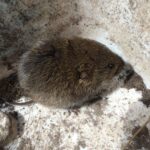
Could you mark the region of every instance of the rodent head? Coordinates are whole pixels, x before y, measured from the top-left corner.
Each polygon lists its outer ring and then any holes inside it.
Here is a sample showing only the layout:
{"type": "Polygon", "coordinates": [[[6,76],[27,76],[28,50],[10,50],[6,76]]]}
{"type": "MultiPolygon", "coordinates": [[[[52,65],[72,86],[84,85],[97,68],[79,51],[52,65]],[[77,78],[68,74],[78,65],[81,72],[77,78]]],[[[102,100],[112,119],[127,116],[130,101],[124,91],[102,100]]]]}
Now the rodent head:
{"type": "Polygon", "coordinates": [[[52,41],[47,41],[39,46],[29,51],[23,56],[21,60],[21,64],[19,68],[19,76],[21,84],[25,89],[33,90],[33,91],[37,92],[41,91],[46,92],[53,92],[57,90],[57,94],[61,93],[62,91],[70,94],[77,95],[84,94],[88,92],[91,92],[101,85],[102,81],[111,80],[114,76],[118,74],[123,67],[124,63],[121,58],[113,53],[107,48],[103,45],[94,41],[80,38],[74,38],[72,39],[60,39],[52,41]]]}

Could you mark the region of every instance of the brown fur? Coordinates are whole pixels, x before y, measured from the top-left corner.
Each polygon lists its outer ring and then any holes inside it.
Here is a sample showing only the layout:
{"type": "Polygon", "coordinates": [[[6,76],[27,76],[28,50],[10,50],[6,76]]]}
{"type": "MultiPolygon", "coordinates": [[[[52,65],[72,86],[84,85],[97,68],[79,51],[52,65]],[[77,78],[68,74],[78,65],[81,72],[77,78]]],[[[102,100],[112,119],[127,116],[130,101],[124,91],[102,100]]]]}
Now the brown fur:
{"type": "Polygon", "coordinates": [[[33,100],[45,105],[50,106],[61,107],[65,108],[83,104],[83,103],[92,99],[96,96],[102,94],[102,89],[101,85],[106,81],[111,81],[114,76],[118,74],[124,65],[124,64],[121,58],[111,52],[108,48],[101,44],[94,41],[85,39],[77,38],[73,38],[71,39],[58,39],[50,41],[47,41],[42,44],[40,44],[35,48],[25,53],[21,59],[18,73],[21,87],[28,91],[33,100]]]}

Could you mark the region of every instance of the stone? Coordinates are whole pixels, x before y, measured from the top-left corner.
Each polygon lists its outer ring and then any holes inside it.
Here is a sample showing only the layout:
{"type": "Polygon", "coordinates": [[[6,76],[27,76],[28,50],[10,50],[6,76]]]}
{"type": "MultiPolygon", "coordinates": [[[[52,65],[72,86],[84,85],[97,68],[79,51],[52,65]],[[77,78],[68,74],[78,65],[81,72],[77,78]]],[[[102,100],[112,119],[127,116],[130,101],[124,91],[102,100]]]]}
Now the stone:
{"type": "Polygon", "coordinates": [[[2,112],[0,112],[0,121],[1,119],[0,124],[0,146],[3,146],[7,144],[15,138],[17,134],[17,125],[16,121],[14,117],[10,115],[8,115],[2,112]]]}

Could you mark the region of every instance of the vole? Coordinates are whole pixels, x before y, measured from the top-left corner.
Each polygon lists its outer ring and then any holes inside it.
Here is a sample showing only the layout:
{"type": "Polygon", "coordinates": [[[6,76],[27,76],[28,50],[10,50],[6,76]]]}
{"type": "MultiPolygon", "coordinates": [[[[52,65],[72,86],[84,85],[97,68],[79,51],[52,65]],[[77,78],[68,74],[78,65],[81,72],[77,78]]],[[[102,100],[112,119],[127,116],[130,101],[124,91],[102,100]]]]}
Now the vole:
{"type": "Polygon", "coordinates": [[[44,105],[49,106],[60,108],[68,108],[81,105],[88,101],[91,101],[100,96],[103,95],[104,90],[102,85],[112,80],[115,76],[119,74],[122,69],[124,65],[123,61],[120,57],[113,53],[105,46],[92,40],[80,38],[75,37],[70,39],[60,38],[48,41],[48,40],[41,43],[37,46],[28,51],[21,57],[20,62],[18,69],[18,75],[20,84],[23,89],[28,92],[29,96],[36,102],[40,103],[44,105]]]}

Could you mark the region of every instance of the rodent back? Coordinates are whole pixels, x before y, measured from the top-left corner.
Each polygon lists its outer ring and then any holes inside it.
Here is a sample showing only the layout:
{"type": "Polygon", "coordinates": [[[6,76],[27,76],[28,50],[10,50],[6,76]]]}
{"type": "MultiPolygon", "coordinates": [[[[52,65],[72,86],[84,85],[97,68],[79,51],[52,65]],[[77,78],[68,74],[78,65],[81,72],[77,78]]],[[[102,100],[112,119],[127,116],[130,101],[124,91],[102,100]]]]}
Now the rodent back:
{"type": "Polygon", "coordinates": [[[101,83],[107,80],[111,80],[115,75],[119,73],[122,68],[124,64],[121,58],[111,52],[108,48],[101,44],[94,41],[80,38],[75,38],[71,39],[57,39],[53,41],[47,41],[43,44],[25,53],[20,62],[19,71],[19,76],[21,85],[23,88],[36,93],[56,93],[56,95],[62,96],[69,95],[75,97],[83,96],[87,94],[91,94],[98,89],[97,88],[101,86],[101,83]]]}

